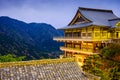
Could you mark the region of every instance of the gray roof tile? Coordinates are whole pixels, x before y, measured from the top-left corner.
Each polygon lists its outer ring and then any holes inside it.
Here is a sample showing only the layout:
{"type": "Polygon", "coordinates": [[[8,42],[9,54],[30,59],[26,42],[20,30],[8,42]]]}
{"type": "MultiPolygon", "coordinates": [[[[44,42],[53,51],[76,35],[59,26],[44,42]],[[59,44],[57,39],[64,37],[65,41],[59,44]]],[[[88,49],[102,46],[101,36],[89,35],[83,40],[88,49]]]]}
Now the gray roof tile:
{"type": "Polygon", "coordinates": [[[110,25],[108,20],[110,19],[119,18],[113,14],[111,10],[111,12],[102,11],[98,11],[94,10],[96,11],[92,10],[80,10],[79,8],[79,10],[82,14],[84,16],[88,19],[92,21],[93,23],[94,24],[106,26],[112,26],[110,25]]]}
{"type": "Polygon", "coordinates": [[[115,27],[116,20],[117,22],[120,21],[120,17],[119,19],[116,15],[113,14],[112,10],[97,9],[87,8],[79,7],[79,10],[82,15],[86,18],[92,22],[87,23],[83,23],[77,24],[71,26],[67,26],[60,29],[76,28],[78,28],[92,25],[107,26],[111,27],[115,27]],[[113,22],[110,20],[115,20],[113,22]]]}

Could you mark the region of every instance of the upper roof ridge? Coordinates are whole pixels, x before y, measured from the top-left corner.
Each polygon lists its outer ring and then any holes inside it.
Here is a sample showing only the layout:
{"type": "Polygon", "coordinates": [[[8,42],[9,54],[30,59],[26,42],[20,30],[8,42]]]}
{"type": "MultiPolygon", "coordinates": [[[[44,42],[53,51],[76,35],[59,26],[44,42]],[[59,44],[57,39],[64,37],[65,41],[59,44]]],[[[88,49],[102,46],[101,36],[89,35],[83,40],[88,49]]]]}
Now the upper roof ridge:
{"type": "Polygon", "coordinates": [[[113,13],[113,11],[112,10],[102,9],[89,8],[83,7],[79,7],[79,10],[85,10],[96,11],[105,12],[109,12],[113,13]]]}

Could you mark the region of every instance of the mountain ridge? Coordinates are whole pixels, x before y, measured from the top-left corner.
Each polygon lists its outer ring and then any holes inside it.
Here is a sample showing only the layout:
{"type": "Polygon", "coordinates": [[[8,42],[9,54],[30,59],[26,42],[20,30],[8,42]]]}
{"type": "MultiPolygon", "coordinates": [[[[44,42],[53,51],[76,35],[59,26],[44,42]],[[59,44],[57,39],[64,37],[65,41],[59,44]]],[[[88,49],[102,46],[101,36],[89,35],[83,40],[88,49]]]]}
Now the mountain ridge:
{"type": "Polygon", "coordinates": [[[63,34],[62,32],[55,29],[52,25],[44,23],[34,23],[36,22],[30,23],[25,23],[25,22],[10,18],[10,17],[9,17],[4,16],[0,17],[0,49],[1,47],[0,51],[0,55],[9,54],[7,53],[12,53],[16,55],[17,56],[26,56],[28,60],[29,59],[33,59],[50,58],[54,58],[58,56],[59,54],[60,53],[56,54],[58,53],[55,54],[55,52],[60,51],[59,48],[60,44],[61,46],[62,44],[52,40],[54,36],[63,36],[63,34]],[[49,56],[50,55],[52,56],[49,56]]]}

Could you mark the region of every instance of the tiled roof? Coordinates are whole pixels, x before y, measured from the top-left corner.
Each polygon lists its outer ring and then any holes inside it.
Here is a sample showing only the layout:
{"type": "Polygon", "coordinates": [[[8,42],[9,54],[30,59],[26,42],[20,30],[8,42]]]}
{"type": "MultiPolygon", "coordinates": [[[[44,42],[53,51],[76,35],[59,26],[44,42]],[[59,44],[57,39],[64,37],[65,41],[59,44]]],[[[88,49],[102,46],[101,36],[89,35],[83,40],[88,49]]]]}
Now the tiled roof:
{"type": "Polygon", "coordinates": [[[83,75],[82,71],[79,67],[77,63],[73,61],[72,62],[66,61],[68,62],[64,61],[64,62],[60,62],[54,63],[56,62],[45,64],[47,63],[43,64],[25,65],[19,65],[8,67],[9,66],[5,67],[5,66],[0,68],[0,80],[90,80],[88,79],[83,75]]]}
{"type": "Polygon", "coordinates": [[[91,22],[87,22],[89,23],[84,23],[72,25],[70,26],[66,26],[62,28],[59,29],[66,29],[79,28],[89,26],[94,24],[91,22]]]}
{"type": "Polygon", "coordinates": [[[117,16],[113,14],[112,10],[108,10],[98,9],[87,9],[79,8],[79,10],[83,16],[84,16],[88,19],[93,22],[93,24],[101,25],[106,26],[112,26],[110,25],[108,20],[110,19],[119,18],[117,16]]]}
{"type": "Polygon", "coordinates": [[[72,28],[81,27],[93,25],[105,26],[114,27],[113,25],[115,25],[115,23],[113,21],[112,24],[110,20],[117,20],[118,21],[119,20],[120,22],[120,18],[113,14],[115,13],[112,12],[112,10],[110,10],[98,9],[88,8],[79,7],[78,11],[87,19],[91,21],[88,23],[80,23],[76,25],[77,24],[70,26],[69,25],[67,26],[59,29],[65,29],[72,28]]]}
{"type": "Polygon", "coordinates": [[[112,18],[114,19],[109,19],[109,21],[118,20],[120,20],[120,18],[112,18]]]}

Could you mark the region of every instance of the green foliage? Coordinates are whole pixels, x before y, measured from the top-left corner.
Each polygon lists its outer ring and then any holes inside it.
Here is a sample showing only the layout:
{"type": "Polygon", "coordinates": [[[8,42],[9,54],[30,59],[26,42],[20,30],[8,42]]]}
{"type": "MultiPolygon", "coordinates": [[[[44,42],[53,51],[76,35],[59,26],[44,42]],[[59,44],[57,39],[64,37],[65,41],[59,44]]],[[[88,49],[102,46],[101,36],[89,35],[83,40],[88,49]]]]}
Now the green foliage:
{"type": "Polygon", "coordinates": [[[26,60],[40,59],[43,58],[54,58],[58,57],[59,53],[54,53],[57,51],[59,51],[60,53],[59,46],[61,46],[61,43],[59,43],[55,41],[53,41],[53,36],[62,36],[63,34],[64,33],[57,30],[52,26],[48,24],[44,23],[30,23],[30,24],[14,19],[7,17],[3,17],[5,16],[1,17],[0,18],[0,55],[5,55],[7,53],[12,53],[16,55],[17,56],[26,56],[26,60]]]}
{"type": "Polygon", "coordinates": [[[111,44],[111,46],[106,47],[101,50],[101,54],[99,55],[91,55],[84,60],[84,64],[85,63],[83,67],[83,70],[87,72],[95,75],[101,77],[101,80],[119,80],[120,78],[120,62],[116,60],[113,59],[118,55],[119,57],[120,53],[120,44],[111,44]]]}
{"type": "Polygon", "coordinates": [[[115,67],[109,69],[109,74],[110,72],[109,77],[111,77],[111,80],[115,80],[120,79],[120,67],[119,66],[115,66],[115,67]]]}
{"type": "Polygon", "coordinates": [[[120,44],[114,44],[116,43],[112,44],[111,45],[111,46],[106,47],[101,50],[102,57],[103,56],[110,58],[114,57],[115,55],[120,54],[120,44]]]}
{"type": "Polygon", "coordinates": [[[99,69],[98,71],[98,69],[101,65],[102,67],[102,63],[100,62],[101,58],[99,55],[92,55],[88,57],[84,60],[85,65],[84,63],[84,66],[82,66],[83,68],[83,70],[88,71],[86,72],[97,74],[97,73],[102,71],[99,69]]]}
{"type": "Polygon", "coordinates": [[[101,69],[97,67],[93,67],[92,70],[92,74],[97,75],[95,76],[99,76],[103,73],[101,69]]]}
{"type": "Polygon", "coordinates": [[[111,49],[109,48],[111,47],[105,47],[105,48],[101,50],[101,54],[106,57],[110,57],[115,56],[113,55],[117,52],[115,50],[111,49]]]}
{"type": "Polygon", "coordinates": [[[21,61],[25,59],[25,56],[17,57],[16,56],[11,54],[6,54],[8,55],[0,56],[0,62],[10,62],[21,61]]]}

